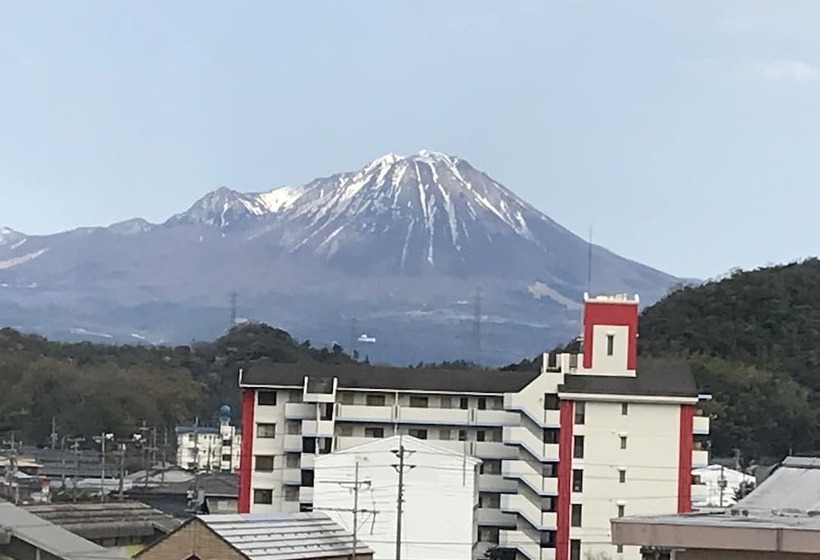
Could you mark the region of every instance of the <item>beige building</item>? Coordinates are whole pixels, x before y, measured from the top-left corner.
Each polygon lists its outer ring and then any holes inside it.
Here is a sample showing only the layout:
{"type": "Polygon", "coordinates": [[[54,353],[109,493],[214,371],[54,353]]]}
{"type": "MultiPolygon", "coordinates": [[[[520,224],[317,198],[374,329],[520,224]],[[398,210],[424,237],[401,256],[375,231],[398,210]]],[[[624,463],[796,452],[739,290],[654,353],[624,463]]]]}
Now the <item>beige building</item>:
{"type": "Polygon", "coordinates": [[[210,515],[194,517],[163,539],[134,556],[138,560],[367,560],[373,560],[373,552],[362,543],[357,543],[354,555],[352,536],[322,513],[272,513],[251,515],[210,515]]]}
{"type": "Polygon", "coordinates": [[[820,560],[820,459],[791,457],[783,461],[779,468],[756,489],[730,509],[717,513],[700,513],[638,517],[626,517],[612,520],[612,538],[614,544],[640,546],[643,560],[820,560]]]}

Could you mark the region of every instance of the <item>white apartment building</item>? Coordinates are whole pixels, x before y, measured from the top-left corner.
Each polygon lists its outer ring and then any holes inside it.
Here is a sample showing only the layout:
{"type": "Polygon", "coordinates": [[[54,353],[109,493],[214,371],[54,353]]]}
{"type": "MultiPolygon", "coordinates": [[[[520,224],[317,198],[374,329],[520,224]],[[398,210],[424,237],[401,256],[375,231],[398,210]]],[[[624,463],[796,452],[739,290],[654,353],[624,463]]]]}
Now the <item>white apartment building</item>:
{"type": "Polygon", "coordinates": [[[354,521],[353,509],[358,510],[356,517],[357,538],[374,551],[374,560],[394,560],[398,515],[399,449],[404,449],[402,484],[402,557],[411,559],[462,560],[472,558],[477,540],[479,501],[478,481],[480,460],[433,445],[430,441],[402,435],[379,439],[344,450],[317,456],[314,470],[313,509],[326,514],[349,532],[353,533],[354,521]]]}
{"type": "Polygon", "coordinates": [[[189,470],[233,472],[238,471],[241,454],[241,434],[230,422],[230,410],[222,407],[219,427],[196,426],[179,426],[175,428],[177,451],[177,465],[189,470]]]}
{"type": "Polygon", "coordinates": [[[577,560],[602,553],[619,560],[639,560],[638,548],[611,546],[610,519],[618,516],[684,512],[691,510],[692,469],[709,463],[704,444],[710,421],[698,411],[699,396],[691,373],[685,363],[637,359],[638,299],[621,296],[584,297],[583,352],[545,355],[541,371],[527,372],[383,368],[358,364],[342,365],[251,363],[241,370],[243,443],[240,474],[239,511],[311,510],[314,504],[315,458],[390,436],[409,435],[451,451],[480,459],[478,526],[473,556],[479,558],[490,547],[509,549],[529,560],[577,560]]]}

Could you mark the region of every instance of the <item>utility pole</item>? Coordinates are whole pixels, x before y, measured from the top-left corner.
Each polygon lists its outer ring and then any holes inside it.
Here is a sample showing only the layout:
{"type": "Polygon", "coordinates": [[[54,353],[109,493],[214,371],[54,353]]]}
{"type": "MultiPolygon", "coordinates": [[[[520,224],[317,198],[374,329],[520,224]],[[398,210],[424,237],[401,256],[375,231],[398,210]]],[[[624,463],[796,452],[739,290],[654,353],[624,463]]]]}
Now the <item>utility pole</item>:
{"type": "Polygon", "coordinates": [[[118,497],[120,502],[124,502],[124,486],[125,466],[126,444],[125,442],[120,443],[119,456],[119,476],[118,497]]]}
{"type": "Polygon", "coordinates": [[[391,451],[399,458],[399,463],[392,465],[398,474],[397,503],[396,540],[396,547],[395,560],[401,560],[402,523],[404,496],[404,475],[405,469],[412,470],[415,465],[406,465],[405,458],[411,455],[413,451],[406,450],[400,437],[400,442],[399,449],[391,451]]]}
{"type": "Polygon", "coordinates": [[[724,494],[727,484],[724,472],[725,468],[722,464],[720,467],[719,492],[720,490],[719,499],[719,507],[722,508],[724,507],[724,494]]]}
{"type": "MultiPolygon", "coordinates": [[[[359,503],[359,492],[362,487],[370,487],[372,481],[368,480],[362,481],[359,475],[359,462],[357,458],[355,465],[354,474],[354,479],[352,486],[354,501],[352,509],[344,508],[314,508],[314,511],[332,511],[348,513],[352,513],[353,517],[352,532],[352,547],[350,560],[356,560],[357,556],[358,538],[358,514],[363,513],[376,515],[377,511],[369,509],[360,509],[358,505],[359,503]]],[[[342,486],[348,486],[352,484],[348,481],[336,481],[336,483],[342,486]]]]}
{"type": "Polygon", "coordinates": [[[56,444],[58,440],[56,417],[53,415],[51,423],[51,435],[50,433],[51,448],[53,451],[56,447],[56,444]]]}

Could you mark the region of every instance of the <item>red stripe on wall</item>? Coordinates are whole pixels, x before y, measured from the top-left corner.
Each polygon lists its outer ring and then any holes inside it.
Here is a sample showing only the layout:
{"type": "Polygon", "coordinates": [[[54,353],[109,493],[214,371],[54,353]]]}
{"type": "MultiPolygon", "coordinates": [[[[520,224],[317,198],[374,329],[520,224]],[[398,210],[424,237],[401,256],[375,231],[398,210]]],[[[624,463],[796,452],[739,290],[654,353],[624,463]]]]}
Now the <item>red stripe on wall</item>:
{"type": "Polygon", "coordinates": [[[583,340],[583,367],[587,369],[592,368],[593,346],[593,325],[628,326],[627,370],[635,370],[637,366],[638,303],[622,303],[586,302],[584,306],[583,321],[584,325],[583,340]]]}
{"type": "Polygon", "coordinates": [[[555,560],[569,560],[569,535],[571,520],[571,501],[572,453],[574,414],[574,403],[570,401],[560,401],[559,459],[557,488],[558,492],[557,501],[557,524],[555,560]]]}
{"type": "Polygon", "coordinates": [[[678,488],[678,513],[683,513],[691,511],[691,479],[692,463],[693,441],[693,427],[694,405],[681,405],[680,416],[678,488]]]}
{"type": "Polygon", "coordinates": [[[241,410],[242,434],[239,473],[238,513],[250,513],[251,497],[251,484],[253,453],[255,392],[251,389],[243,389],[242,393],[241,410]]]}

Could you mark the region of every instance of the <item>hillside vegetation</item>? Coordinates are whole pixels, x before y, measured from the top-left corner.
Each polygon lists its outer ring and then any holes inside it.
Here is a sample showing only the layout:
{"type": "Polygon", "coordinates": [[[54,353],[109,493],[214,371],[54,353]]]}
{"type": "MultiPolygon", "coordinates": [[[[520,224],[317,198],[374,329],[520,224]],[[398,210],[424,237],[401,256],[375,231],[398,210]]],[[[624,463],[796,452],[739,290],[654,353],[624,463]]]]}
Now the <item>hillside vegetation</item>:
{"type": "Polygon", "coordinates": [[[729,278],[676,291],[645,311],[640,320],[640,352],[645,355],[689,357],[701,391],[712,393],[714,398],[708,407],[713,416],[713,452],[729,456],[737,446],[745,458],[780,457],[788,453],[811,453],[818,449],[820,386],[820,260],[811,259],[802,262],[732,274],[729,278]]]}
{"type": "Polygon", "coordinates": [[[332,349],[312,349],[309,342],[299,343],[284,331],[264,325],[253,324],[237,327],[214,342],[174,347],[123,346],[86,343],[63,344],[8,329],[0,330],[0,434],[11,431],[28,443],[41,444],[48,440],[54,418],[60,436],[91,438],[104,430],[128,437],[143,423],[161,430],[171,429],[180,422],[191,422],[196,415],[204,422],[215,422],[219,405],[227,403],[238,412],[237,373],[241,363],[261,358],[282,362],[305,361],[309,362],[344,363],[352,360],[337,346],[332,349]]]}

